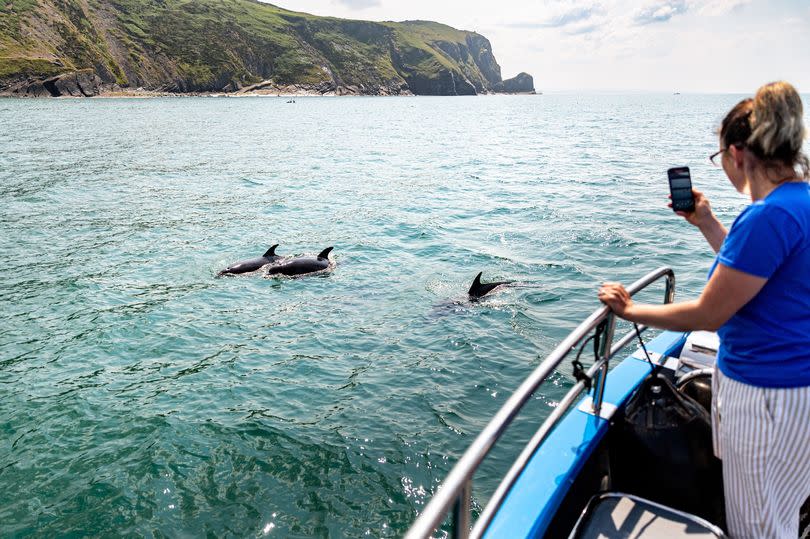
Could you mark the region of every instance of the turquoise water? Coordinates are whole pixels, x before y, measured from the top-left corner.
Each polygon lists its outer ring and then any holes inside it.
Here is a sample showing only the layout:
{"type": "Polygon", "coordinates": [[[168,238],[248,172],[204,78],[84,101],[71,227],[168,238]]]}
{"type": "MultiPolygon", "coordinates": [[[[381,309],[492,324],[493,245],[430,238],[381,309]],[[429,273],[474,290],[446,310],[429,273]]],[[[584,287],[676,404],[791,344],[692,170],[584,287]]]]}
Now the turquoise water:
{"type": "MultiPolygon", "coordinates": [[[[691,165],[696,187],[705,191],[726,224],[745,204],[706,158],[717,148],[713,129],[738,96],[592,96],[546,95],[466,98],[301,98],[289,105],[284,98],[104,100],[0,100],[0,313],[0,536],[69,535],[348,537],[401,535],[457,458],[512,391],[567,332],[596,307],[595,290],[602,280],[630,281],[663,264],[676,269],[679,298],[698,293],[712,257],[699,234],[666,208],[666,167],[691,165]],[[333,244],[334,271],[323,276],[292,280],[213,277],[218,270],[235,261],[260,255],[275,242],[281,254],[316,253],[333,244]],[[513,279],[527,283],[471,305],[462,299],[477,271],[487,280],[513,279]]],[[[475,501],[482,503],[519,447],[572,383],[567,365],[537,397],[480,475],[475,501]]]]}

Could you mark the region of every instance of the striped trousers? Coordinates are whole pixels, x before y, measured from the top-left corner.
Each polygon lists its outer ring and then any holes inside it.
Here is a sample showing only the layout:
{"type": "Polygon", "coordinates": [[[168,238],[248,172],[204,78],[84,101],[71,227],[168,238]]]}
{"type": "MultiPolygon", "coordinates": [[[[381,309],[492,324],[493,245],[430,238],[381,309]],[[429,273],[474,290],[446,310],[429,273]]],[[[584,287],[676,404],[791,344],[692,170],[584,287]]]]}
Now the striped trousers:
{"type": "Polygon", "coordinates": [[[810,387],[788,388],[766,388],[748,385],[725,376],[715,367],[712,385],[713,392],[712,407],[713,439],[715,455],[722,460],[726,513],[728,532],[733,539],[765,538],[772,539],[797,539],[799,532],[799,514],[801,506],[810,495],[810,387]]]}

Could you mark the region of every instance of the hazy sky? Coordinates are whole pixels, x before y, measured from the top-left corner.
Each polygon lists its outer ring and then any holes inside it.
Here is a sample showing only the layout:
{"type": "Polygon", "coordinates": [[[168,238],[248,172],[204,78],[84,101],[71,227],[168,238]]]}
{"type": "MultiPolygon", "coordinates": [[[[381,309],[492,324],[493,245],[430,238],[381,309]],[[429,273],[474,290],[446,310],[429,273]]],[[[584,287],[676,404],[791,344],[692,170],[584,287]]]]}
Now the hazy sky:
{"type": "Polygon", "coordinates": [[[476,31],[489,38],[505,79],[527,70],[534,78],[536,88],[541,91],[568,90],[640,90],[696,92],[752,92],[760,85],[771,80],[787,79],[803,93],[810,92],[810,0],[500,0],[495,2],[474,0],[273,0],[273,4],[289,9],[323,15],[371,20],[434,20],[461,29],[476,31]]]}

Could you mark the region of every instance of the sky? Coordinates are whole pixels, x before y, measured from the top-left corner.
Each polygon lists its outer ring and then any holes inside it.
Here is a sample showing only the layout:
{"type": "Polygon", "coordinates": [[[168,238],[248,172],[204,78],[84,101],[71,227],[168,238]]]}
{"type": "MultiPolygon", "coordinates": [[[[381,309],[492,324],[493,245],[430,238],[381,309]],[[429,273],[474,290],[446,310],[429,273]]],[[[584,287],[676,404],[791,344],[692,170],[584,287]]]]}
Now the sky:
{"type": "Polygon", "coordinates": [[[505,79],[524,71],[533,75],[537,91],[643,91],[733,93],[753,93],[760,85],[773,80],[787,79],[803,93],[810,93],[810,0],[500,0],[496,1],[462,0],[270,0],[273,4],[289,9],[322,15],[369,20],[434,20],[460,29],[476,31],[489,39],[505,79]]]}

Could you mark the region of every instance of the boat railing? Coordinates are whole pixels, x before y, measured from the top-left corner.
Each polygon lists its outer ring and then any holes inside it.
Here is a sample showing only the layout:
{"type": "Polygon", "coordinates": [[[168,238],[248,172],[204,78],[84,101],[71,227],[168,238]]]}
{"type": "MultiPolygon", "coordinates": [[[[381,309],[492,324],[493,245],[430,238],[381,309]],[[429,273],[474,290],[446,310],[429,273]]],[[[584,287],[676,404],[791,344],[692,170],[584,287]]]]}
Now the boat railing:
{"type": "MultiPolygon", "coordinates": [[[[518,387],[462,456],[405,536],[406,539],[418,539],[430,537],[443,523],[452,511],[451,537],[458,539],[481,536],[514,482],[539,446],[593,379],[593,395],[589,410],[596,416],[602,413],[602,401],[610,359],[636,337],[636,329],[632,330],[614,343],[615,316],[605,305],[596,310],[565,338],[518,387]],[[578,346],[596,329],[600,335],[598,341],[597,360],[569,391],[533,436],[498,487],[471,530],[471,503],[473,476],[489,452],[537,389],[578,346]]],[[[629,286],[627,290],[631,296],[663,278],[665,282],[664,304],[674,301],[675,277],[671,268],[663,267],[649,273],[629,286]]],[[[644,331],[646,326],[638,326],[638,332],[644,331]]]]}

